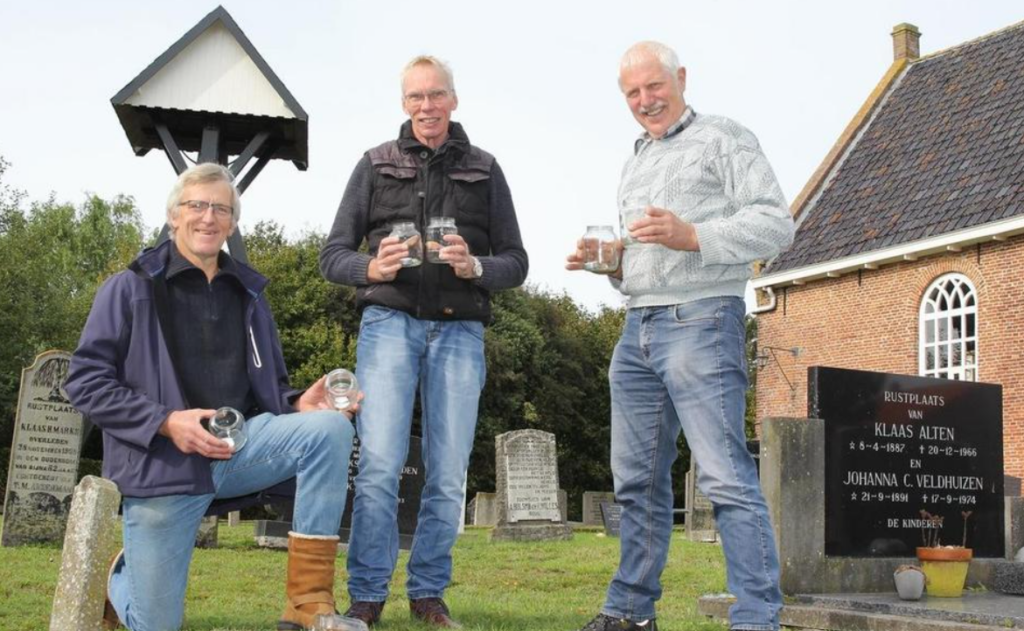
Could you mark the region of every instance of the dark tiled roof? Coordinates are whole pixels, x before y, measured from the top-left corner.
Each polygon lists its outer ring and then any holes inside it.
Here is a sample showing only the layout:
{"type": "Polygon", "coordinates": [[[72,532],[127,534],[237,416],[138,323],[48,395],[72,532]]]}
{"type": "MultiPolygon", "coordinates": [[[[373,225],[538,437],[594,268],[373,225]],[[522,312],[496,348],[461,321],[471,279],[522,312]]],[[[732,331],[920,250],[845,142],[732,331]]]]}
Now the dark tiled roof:
{"type": "Polygon", "coordinates": [[[822,191],[816,203],[806,209],[793,246],[773,261],[765,273],[776,273],[919,240],[1024,214],[1024,22],[1002,31],[922,59],[909,65],[822,191]]]}

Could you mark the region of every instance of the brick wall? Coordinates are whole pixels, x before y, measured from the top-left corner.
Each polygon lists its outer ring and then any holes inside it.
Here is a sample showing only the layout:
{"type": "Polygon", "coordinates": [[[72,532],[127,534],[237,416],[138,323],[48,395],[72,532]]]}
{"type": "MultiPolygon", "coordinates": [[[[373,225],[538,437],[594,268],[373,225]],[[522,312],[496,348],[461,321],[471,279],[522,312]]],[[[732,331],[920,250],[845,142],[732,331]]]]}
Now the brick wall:
{"type": "Polygon", "coordinates": [[[978,357],[979,381],[1003,385],[1004,467],[1007,474],[1024,478],[1024,327],[1024,275],[1020,274],[1024,255],[1024,236],[1005,241],[984,243],[979,251],[974,245],[961,251],[849,274],[776,291],[779,304],[774,311],[757,316],[759,344],[787,348],[799,345],[804,351],[797,357],[778,352],[778,362],[772,361],[759,371],[757,387],[757,418],[807,415],[807,367],[817,365],[914,375],[918,374],[918,316],[922,294],[938,276],[951,272],[961,273],[971,280],[978,294],[978,357]],[[782,370],[796,388],[792,390],[786,383],[782,370]]]}

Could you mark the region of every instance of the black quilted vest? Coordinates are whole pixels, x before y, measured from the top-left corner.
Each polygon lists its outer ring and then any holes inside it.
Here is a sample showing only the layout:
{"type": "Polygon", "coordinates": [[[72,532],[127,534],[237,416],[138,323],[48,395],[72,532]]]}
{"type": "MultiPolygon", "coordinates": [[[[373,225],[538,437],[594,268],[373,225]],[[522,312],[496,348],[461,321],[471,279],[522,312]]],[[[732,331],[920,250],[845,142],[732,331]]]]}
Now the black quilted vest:
{"type": "MultiPolygon", "coordinates": [[[[431,217],[454,217],[459,233],[466,241],[472,254],[482,256],[490,255],[490,178],[494,157],[471,145],[460,124],[451,122],[448,139],[435,151],[415,140],[408,120],[403,126],[399,138],[371,149],[367,154],[374,170],[373,191],[368,219],[367,240],[371,255],[375,255],[380,241],[389,235],[393,223],[412,221],[423,236],[431,217]]],[[[457,278],[449,264],[433,264],[425,260],[420,267],[401,269],[393,282],[370,285],[357,290],[358,306],[379,305],[404,311],[417,318],[429,320],[477,320],[488,323],[491,317],[489,292],[471,281],[457,278]]]]}

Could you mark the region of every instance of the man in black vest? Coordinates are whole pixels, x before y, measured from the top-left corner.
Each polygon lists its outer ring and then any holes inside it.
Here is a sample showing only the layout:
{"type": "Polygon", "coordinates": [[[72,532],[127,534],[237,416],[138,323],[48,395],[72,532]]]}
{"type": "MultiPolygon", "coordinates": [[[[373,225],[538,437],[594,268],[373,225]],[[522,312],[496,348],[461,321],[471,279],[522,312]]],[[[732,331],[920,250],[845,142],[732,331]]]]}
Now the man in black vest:
{"type": "Polygon", "coordinates": [[[522,285],[529,268],[508,186],[494,157],[471,144],[461,126],[449,120],[458,103],[450,68],[435,57],[421,56],[409,62],[402,75],[402,106],[408,117],[397,138],[368,151],[351,176],[329,237],[320,254],[321,272],[331,282],[355,286],[362,317],[357,353],[357,375],[367,397],[356,420],[361,447],[348,560],[350,607],[347,614],[371,625],[379,621],[398,554],[397,514],[399,477],[407,456],[414,398],[420,390],[426,480],[408,571],[407,589],[412,616],[438,627],[457,628],[442,598],[451,577],[451,554],[461,517],[466,476],[485,373],[483,327],[491,318],[489,292],[522,285]],[[440,264],[422,257],[422,239],[430,222],[440,218],[453,218],[459,232],[427,246],[440,247],[440,264]],[[413,223],[420,236],[406,239],[390,235],[396,223],[413,223]],[[369,253],[358,251],[365,238],[369,253]]]}

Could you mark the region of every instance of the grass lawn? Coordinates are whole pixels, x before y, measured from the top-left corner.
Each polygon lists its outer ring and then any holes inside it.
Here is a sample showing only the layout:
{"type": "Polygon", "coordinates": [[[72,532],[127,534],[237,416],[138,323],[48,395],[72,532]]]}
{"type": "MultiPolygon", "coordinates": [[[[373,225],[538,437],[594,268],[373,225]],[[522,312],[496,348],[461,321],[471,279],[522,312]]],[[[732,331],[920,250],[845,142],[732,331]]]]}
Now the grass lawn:
{"type": "MultiPolygon", "coordinates": [[[[445,597],[456,618],[470,631],[573,631],[595,616],[603,601],[604,591],[618,561],[618,540],[601,536],[592,531],[577,531],[573,541],[525,544],[491,544],[488,529],[468,529],[454,548],[455,578],[445,597]]],[[[185,630],[273,630],[284,601],[285,551],[260,549],[254,545],[252,522],[231,528],[221,521],[218,550],[196,550],[191,569],[186,608],[185,630]]],[[[0,630],[32,631],[48,629],[51,603],[61,559],[58,546],[33,546],[16,548],[0,548],[0,630]]],[[[725,627],[696,614],[696,598],[702,594],[723,592],[725,588],[724,566],[720,546],[692,543],[676,530],[663,582],[665,594],[658,606],[660,628],[666,631],[700,630],[720,631],[725,627]]],[[[402,552],[392,586],[392,594],[385,609],[380,631],[424,631],[424,626],[410,621],[404,587],[407,553],[402,552]]],[[[345,554],[338,558],[339,578],[336,591],[341,609],[347,604],[344,581],[345,554]]]]}

